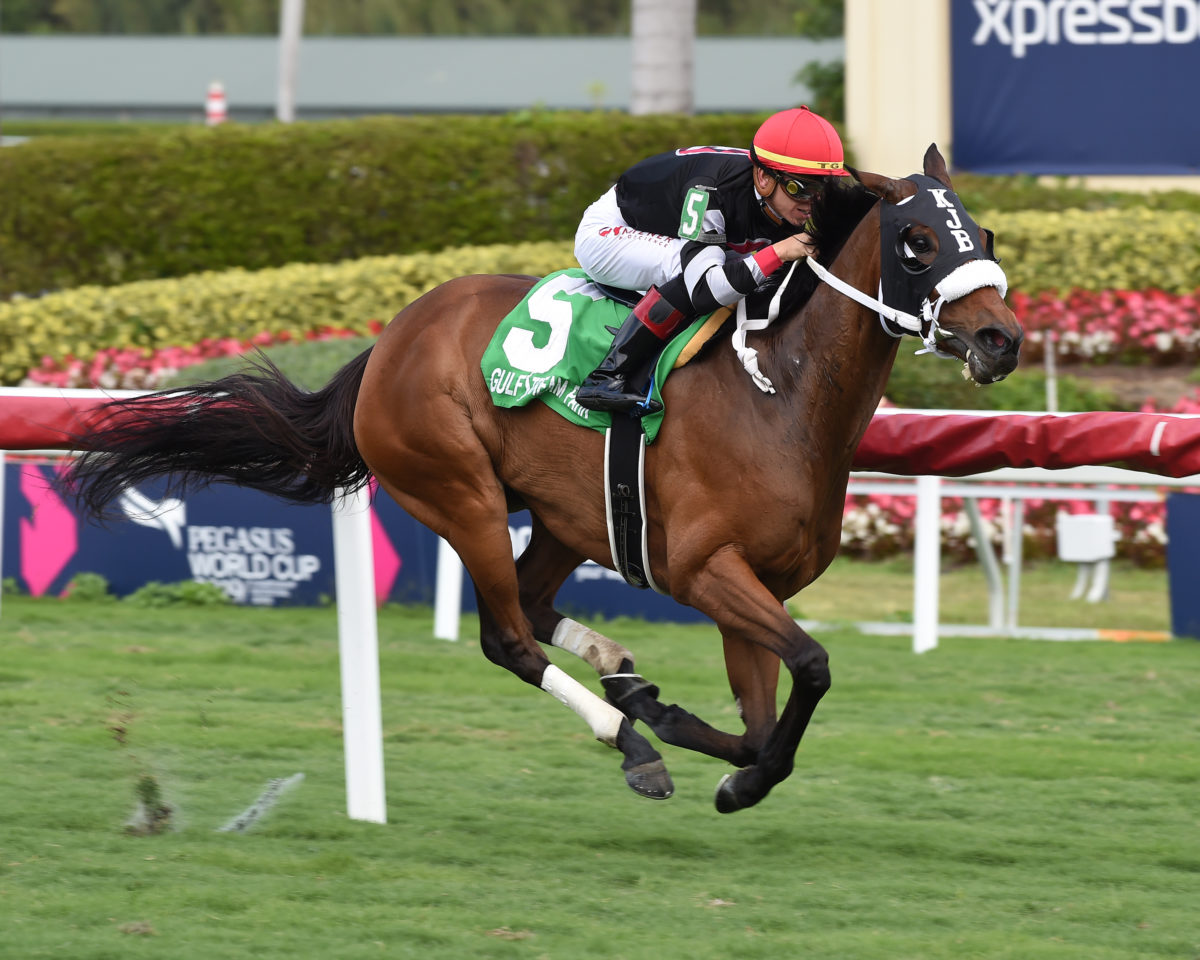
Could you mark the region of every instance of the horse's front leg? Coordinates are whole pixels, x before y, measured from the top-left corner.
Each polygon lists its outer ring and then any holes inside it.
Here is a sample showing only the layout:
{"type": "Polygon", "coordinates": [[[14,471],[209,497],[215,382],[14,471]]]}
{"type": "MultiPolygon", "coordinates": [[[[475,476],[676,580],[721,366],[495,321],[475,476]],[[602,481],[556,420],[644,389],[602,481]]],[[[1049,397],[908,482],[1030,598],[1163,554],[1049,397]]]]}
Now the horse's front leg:
{"type": "MultiPolygon", "coordinates": [[[[631,721],[639,720],[646,724],[662,742],[717,758],[740,767],[754,762],[759,748],[774,723],[774,686],[770,692],[770,719],[757,723],[747,720],[747,735],[735,735],[715,728],[677,704],[664,704],[659,701],[659,688],[635,670],[633,654],[620,644],[588,627],[562,615],[547,604],[526,608],[537,638],[542,642],[571,652],[592,666],[600,676],[608,702],[615,706],[631,721]]],[[[751,688],[735,684],[734,692],[746,720],[745,704],[763,701],[751,688]]],[[[765,712],[752,707],[751,716],[765,716],[765,712]]],[[[775,658],[776,674],[779,660],[775,658]]]]}
{"type": "MultiPolygon", "coordinates": [[[[797,748],[819,701],[831,686],[826,650],[798,626],[779,600],[763,585],[737,550],[727,547],[712,555],[695,574],[687,579],[688,589],[682,599],[704,612],[717,623],[725,637],[737,636],[754,642],[781,660],[792,678],[792,688],[781,716],[768,733],[754,763],[725,778],[718,787],[716,802],[719,812],[728,813],[756,804],[777,784],[791,773],[797,748]]],[[[767,710],[761,679],[762,662],[758,662],[760,709],[767,710]]]]}
{"type": "Polygon", "coordinates": [[[742,739],[744,760],[733,763],[740,767],[755,763],[777,721],[776,702],[781,659],[770,650],[739,634],[735,634],[725,631],[723,635],[724,656],[728,680],[740,715],[746,729],[742,739]]]}
{"type": "Polygon", "coordinates": [[[724,760],[737,766],[753,763],[757,755],[757,748],[766,734],[756,740],[719,730],[676,704],[664,704],[659,701],[659,688],[635,671],[633,657],[625,648],[599,633],[559,614],[560,619],[545,641],[575,653],[598,670],[608,701],[619,709],[627,718],[644,722],[662,742],[724,760]]]}

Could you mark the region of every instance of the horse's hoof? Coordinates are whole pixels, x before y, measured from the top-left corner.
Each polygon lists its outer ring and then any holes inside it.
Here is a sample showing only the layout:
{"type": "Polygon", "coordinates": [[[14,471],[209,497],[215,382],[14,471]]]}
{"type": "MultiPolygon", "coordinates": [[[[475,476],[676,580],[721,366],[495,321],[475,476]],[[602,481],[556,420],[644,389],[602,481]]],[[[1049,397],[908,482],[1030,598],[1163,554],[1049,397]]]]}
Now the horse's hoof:
{"type": "Polygon", "coordinates": [[[752,768],[745,768],[732,774],[726,774],[718,783],[715,796],[715,804],[718,812],[725,814],[735,812],[755,805],[761,798],[749,799],[738,795],[737,786],[739,775],[752,768]]]}
{"type": "Polygon", "coordinates": [[[625,774],[628,785],[638,794],[653,799],[666,799],[673,795],[674,789],[672,780],[662,760],[658,759],[635,766],[627,770],[625,774]]]}
{"type": "Polygon", "coordinates": [[[719,813],[731,813],[743,808],[737,798],[732,785],[733,774],[725,774],[718,783],[715,796],[715,804],[719,813]]]}

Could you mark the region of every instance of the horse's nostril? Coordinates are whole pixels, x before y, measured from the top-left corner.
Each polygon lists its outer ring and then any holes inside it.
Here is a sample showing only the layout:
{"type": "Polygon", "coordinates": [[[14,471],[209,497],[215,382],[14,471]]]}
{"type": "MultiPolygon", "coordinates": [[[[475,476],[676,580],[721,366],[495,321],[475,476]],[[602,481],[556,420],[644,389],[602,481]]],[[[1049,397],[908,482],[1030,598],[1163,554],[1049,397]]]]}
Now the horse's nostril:
{"type": "Polygon", "coordinates": [[[1001,329],[994,327],[990,327],[979,330],[977,337],[980,347],[987,352],[997,355],[1014,351],[1019,344],[1019,340],[1016,341],[1001,329]]]}

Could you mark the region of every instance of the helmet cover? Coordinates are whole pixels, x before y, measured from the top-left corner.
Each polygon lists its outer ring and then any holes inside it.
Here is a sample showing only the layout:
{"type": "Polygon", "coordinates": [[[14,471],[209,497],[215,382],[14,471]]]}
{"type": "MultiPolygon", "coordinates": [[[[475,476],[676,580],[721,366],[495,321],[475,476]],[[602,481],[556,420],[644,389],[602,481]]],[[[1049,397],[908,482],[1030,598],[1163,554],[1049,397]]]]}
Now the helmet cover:
{"type": "Polygon", "coordinates": [[[832,124],[803,106],[776,113],[763,122],[753,138],[752,156],[759,164],[773,170],[805,176],[847,176],[841,139],[832,124]]]}

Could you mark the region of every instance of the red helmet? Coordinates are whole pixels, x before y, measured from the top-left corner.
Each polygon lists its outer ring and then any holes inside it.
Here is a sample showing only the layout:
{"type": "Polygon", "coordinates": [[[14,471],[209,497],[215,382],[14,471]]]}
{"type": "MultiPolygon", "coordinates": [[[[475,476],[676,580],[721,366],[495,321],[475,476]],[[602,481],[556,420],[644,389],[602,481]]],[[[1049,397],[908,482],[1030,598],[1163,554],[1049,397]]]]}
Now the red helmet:
{"type": "Polygon", "coordinates": [[[843,161],[844,157],[842,144],[836,129],[822,117],[804,106],[775,113],[763,123],[754,136],[751,153],[754,160],[768,168],[793,174],[808,175],[848,176],[843,161]]]}

